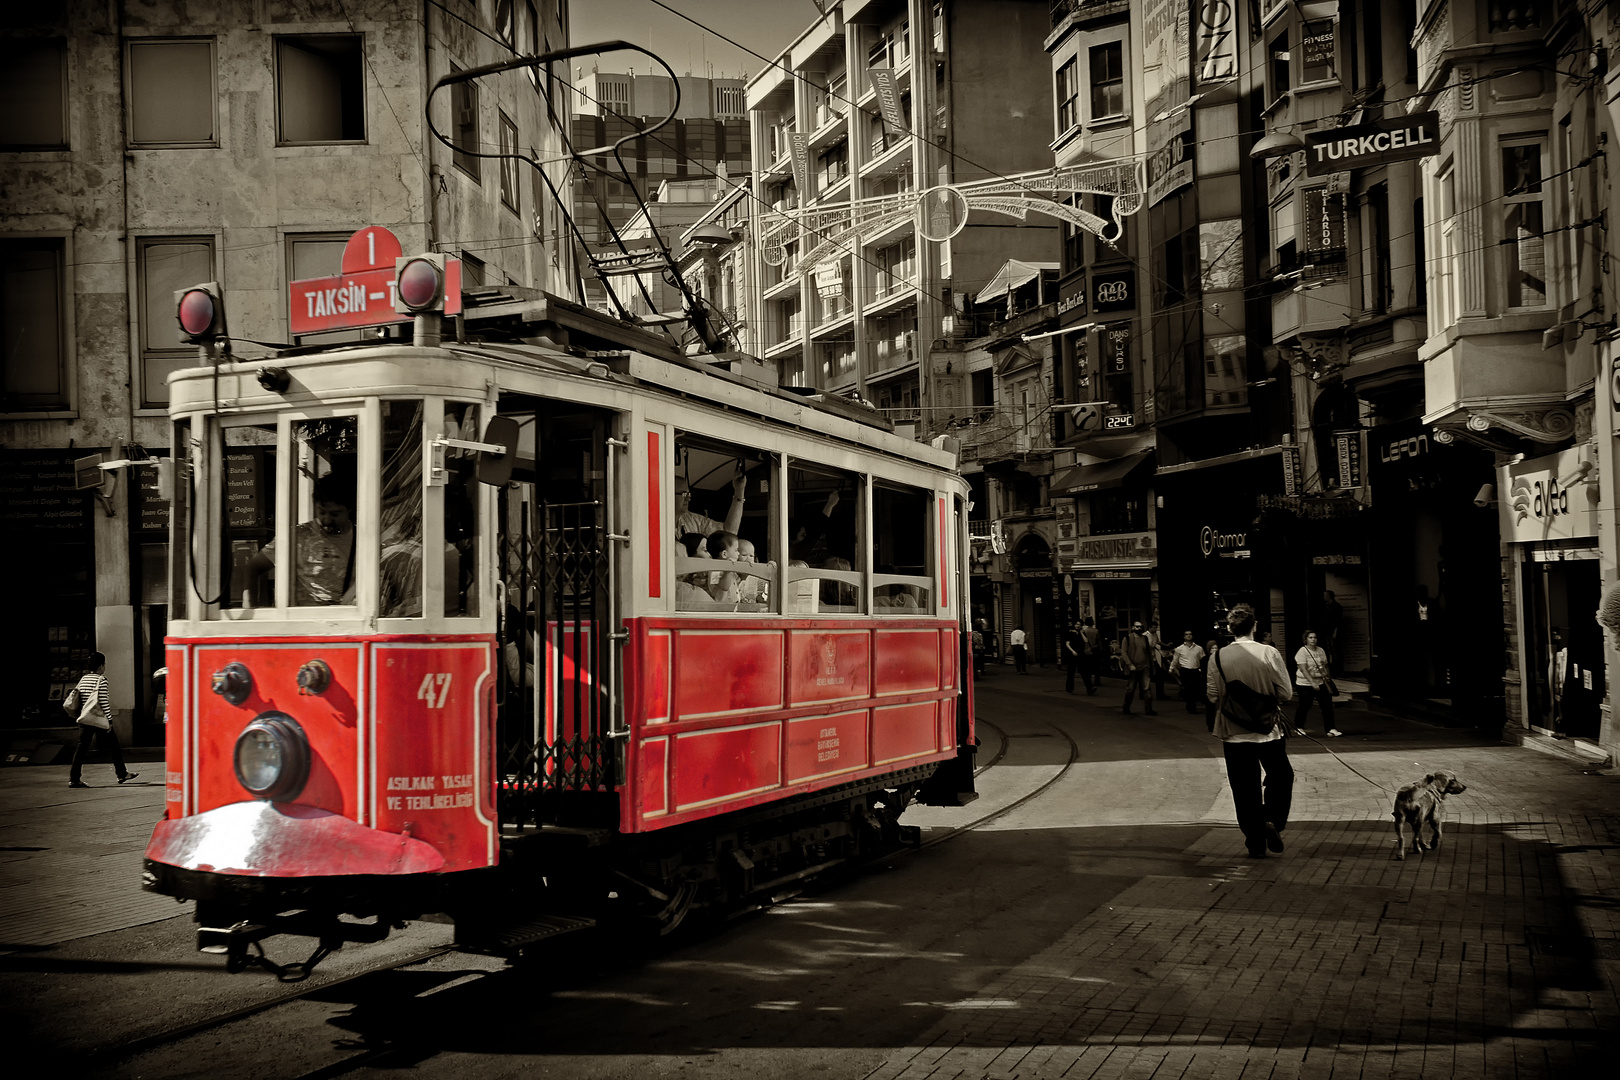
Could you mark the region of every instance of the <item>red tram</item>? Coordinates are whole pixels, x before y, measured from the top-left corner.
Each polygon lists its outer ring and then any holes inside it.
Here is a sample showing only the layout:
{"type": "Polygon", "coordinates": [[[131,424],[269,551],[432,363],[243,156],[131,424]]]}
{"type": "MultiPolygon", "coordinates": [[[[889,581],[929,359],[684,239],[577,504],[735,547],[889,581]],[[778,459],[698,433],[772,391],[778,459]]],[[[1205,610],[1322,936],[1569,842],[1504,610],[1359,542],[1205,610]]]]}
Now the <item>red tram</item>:
{"type": "Polygon", "coordinates": [[[463,947],[513,954],[535,940],[617,911],[667,930],[695,906],[764,897],[826,868],[903,841],[899,815],[911,801],[958,806],[974,797],[972,709],[966,626],[966,489],[951,452],[897,435],[871,408],[757,381],[754,362],[688,358],[647,332],[551,297],[515,289],[468,290],[456,340],[399,340],[295,350],[253,363],[222,360],[172,377],[174,483],[166,811],[146,851],[146,888],[198,902],[199,945],[241,968],[260,939],[285,932],[319,938],[321,949],[380,937],[409,918],[448,911],[463,947]]]}

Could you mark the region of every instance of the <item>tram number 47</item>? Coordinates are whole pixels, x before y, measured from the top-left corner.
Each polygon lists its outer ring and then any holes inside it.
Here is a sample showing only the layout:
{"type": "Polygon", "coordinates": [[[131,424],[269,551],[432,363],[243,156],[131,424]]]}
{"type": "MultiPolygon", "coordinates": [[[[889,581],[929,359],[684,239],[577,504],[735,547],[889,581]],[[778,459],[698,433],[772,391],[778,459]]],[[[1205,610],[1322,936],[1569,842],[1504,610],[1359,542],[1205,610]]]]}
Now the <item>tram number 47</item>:
{"type": "Polygon", "coordinates": [[[427,708],[436,709],[443,707],[449,692],[453,673],[446,672],[442,673],[429,673],[425,675],[415,697],[425,702],[427,708]]]}

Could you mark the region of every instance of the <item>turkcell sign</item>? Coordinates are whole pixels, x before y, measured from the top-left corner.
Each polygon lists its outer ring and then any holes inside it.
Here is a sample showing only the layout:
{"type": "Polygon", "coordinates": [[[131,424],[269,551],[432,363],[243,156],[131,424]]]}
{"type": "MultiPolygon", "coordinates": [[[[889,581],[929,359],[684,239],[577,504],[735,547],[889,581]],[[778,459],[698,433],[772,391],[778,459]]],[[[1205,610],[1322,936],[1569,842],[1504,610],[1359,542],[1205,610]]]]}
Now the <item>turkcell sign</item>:
{"type": "Polygon", "coordinates": [[[1439,117],[1436,112],[1421,112],[1393,118],[1386,118],[1351,127],[1308,133],[1306,142],[1306,174],[1313,178],[1391,162],[1416,159],[1437,154],[1440,148],[1439,117]]]}

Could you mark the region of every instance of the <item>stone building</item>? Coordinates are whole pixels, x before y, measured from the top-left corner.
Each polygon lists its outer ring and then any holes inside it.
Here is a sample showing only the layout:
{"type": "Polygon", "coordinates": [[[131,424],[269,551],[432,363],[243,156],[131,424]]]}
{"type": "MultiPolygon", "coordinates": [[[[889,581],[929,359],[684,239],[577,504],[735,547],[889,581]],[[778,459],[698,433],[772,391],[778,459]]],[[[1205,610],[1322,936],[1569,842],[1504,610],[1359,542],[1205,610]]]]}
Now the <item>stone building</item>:
{"type": "MultiPolygon", "coordinates": [[[[574,277],[561,214],[538,171],[515,160],[472,156],[510,151],[553,162],[561,153],[568,71],[518,70],[428,94],[436,79],[456,70],[564,45],[561,5],[478,0],[448,8],[388,0],[316,0],[291,6],[232,0],[201,6],[177,2],[115,5],[73,0],[60,4],[8,7],[0,26],[7,63],[0,80],[0,243],[7,269],[0,286],[4,349],[0,396],[0,543],[10,573],[4,595],[11,647],[0,653],[8,693],[0,723],[15,728],[63,725],[58,700],[91,649],[106,653],[122,736],[144,744],[162,737],[151,672],[161,665],[165,621],[167,516],[151,467],[116,471],[100,496],[74,489],[74,459],[117,446],[120,458],[154,458],[169,452],[165,375],[198,362],[197,350],[180,343],[173,311],[174,289],[206,280],[221,284],[238,359],[289,339],[289,281],[337,274],[344,241],[364,225],[388,227],[408,252],[429,249],[460,255],[467,285],[516,283],[568,294],[574,277]],[[432,137],[428,114],[457,150],[432,137]]],[[[561,165],[547,167],[552,186],[566,182],[561,165]]]]}

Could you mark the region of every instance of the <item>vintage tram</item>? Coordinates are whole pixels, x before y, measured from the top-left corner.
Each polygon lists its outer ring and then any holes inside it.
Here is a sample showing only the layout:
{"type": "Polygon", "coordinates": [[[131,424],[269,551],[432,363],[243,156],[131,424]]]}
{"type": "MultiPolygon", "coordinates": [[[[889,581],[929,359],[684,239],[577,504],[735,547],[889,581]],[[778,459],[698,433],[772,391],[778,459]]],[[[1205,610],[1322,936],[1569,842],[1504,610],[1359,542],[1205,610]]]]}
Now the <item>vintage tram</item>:
{"type": "Polygon", "coordinates": [[[269,934],[306,934],[324,951],[430,913],[450,913],[460,946],[511,955],[547,936],[612,915],[667,930],[694,907],[767,898],[823,870],[905,841],[899,815],[911,801],[958,806],[973,798],[974,732],[967,644],[967,490],[948,448],[910,440],[860,402],[776,386],[750,358],[689,357],[649,331],[533,291],[469,289],[460,318],[388,340],[289,350],[249,363],[222,356],[171,377],[173,487],[166,811],[146,851],[145,888],[197,902],[198,945],[244,968],[269,934]]]}

